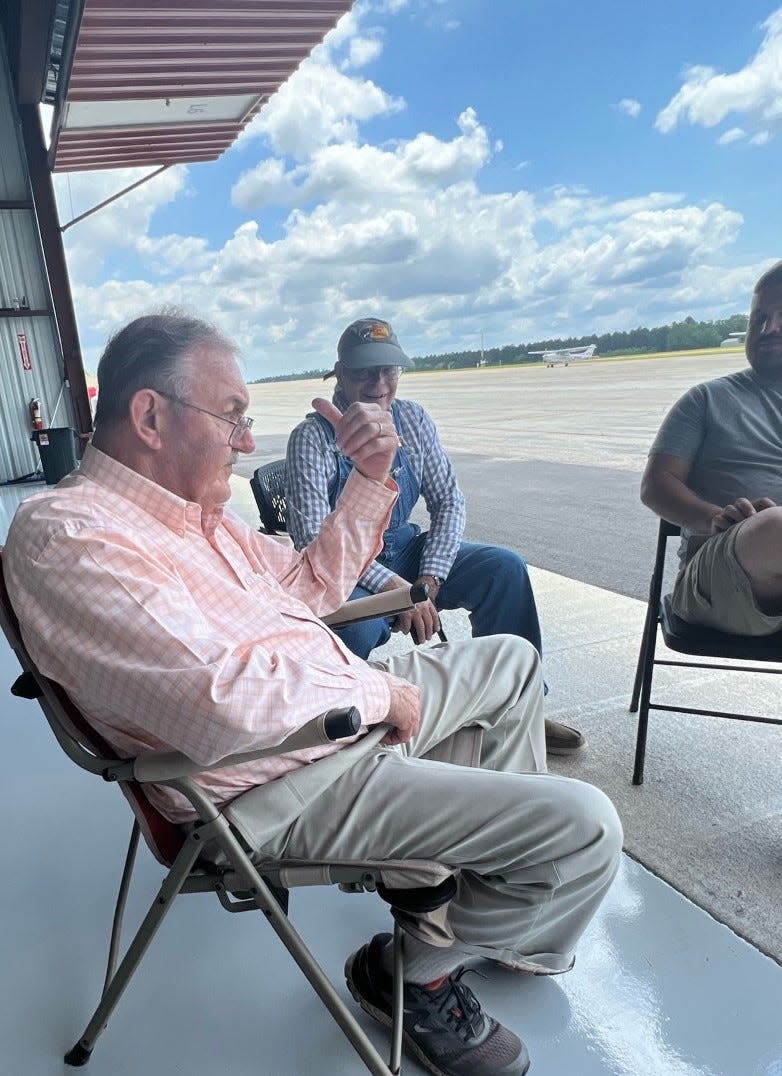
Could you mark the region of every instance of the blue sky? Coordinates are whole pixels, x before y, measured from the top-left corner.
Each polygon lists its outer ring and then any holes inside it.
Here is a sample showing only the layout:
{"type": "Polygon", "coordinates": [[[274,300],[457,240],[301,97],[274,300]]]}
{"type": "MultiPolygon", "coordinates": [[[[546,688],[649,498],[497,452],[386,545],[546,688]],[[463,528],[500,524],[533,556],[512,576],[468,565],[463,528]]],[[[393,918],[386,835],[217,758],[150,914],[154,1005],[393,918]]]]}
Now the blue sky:
{"type": "MultiPolygon", "coordinates": [[[[341,328],[354,318],[371,313],[389,319],[411,355],[479,347],[482,332],[486,346],[656,324],[685,317],[712,318],[746,310],[755,278],[778,257],[782,108],[782,8],[771,2],[564,0],[360,0],[219,162],[174,168],[67,232],[66,243],[87,368],[93,370],[106,335],[131,317],[169,303],[197,310],[240,341],[249,378],[330,365],[341,328]]],[[[66,221],[143,173],[128,170],[55,176],[61,218],[66,221]]]]}

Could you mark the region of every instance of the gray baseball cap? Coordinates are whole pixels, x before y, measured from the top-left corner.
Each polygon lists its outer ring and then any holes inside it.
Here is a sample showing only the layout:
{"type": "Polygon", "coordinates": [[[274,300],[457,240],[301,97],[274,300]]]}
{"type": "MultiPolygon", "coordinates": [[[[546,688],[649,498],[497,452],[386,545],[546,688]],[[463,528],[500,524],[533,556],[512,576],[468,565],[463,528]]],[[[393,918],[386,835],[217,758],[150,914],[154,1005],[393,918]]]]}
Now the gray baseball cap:
{"type": "Polygon", "coordinates": [[[340,336],[337,347],[338,360],[348,369],[355,369],[391,365],[395,365],[406,368],[413,367],[413,362],[400,347],[395,333],[387,322],[374,318],[364,318],[351,323],[340,336]]]}

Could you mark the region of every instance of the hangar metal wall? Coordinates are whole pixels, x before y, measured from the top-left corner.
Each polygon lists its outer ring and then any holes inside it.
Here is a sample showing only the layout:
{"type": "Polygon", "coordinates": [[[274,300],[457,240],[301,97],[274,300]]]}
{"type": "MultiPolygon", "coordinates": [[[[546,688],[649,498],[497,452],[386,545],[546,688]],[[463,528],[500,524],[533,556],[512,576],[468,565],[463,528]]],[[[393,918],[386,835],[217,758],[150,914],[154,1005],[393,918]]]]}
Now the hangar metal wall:
{"type": "Polygon", "coordinates": [[[0,482],[14,481],[39,470],[40,462],[36,446],[30,440],[32,426],[28,404],[33,397],[40,400],[44,426],[74,426],[74,418],[70,393],[65,385],[63,356],[55,321],[14,96],[7,63],[5,44],[0,34],[0,482]]]}

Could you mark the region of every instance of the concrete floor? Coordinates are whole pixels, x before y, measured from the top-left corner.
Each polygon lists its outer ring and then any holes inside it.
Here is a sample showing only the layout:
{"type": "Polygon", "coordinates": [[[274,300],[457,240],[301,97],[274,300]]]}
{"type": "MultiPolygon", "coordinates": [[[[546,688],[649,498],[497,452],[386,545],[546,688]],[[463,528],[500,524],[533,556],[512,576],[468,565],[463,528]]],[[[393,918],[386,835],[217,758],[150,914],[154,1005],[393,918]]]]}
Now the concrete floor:
{"type": "MultiPolygon", "coordinates": [[[[580,945],[574,972],[554,979],[529,979],[483,964],[472,984],[487,1009],[522,1034],[533,1058],[533,1074],[600,1076],[782,1076],[782,968],[631,859],[625,856],[619,877],[580,945]]],[[[0,757],[0,808],[7,823],[4,844],[6,883],[0,891],[0,915],[5,926],[0,944],[0,1040],[3,1044],[3,1072],[13,1076],[47,1076],[64,1071],[60,1057],[79,1035],[96,999],[130,816],[118,791],[75,769],[62,755],[35,704],[5,696],[6,749],[0,757]]],[[[364,1070],[260,915],[225,915],[214,898],[190,896],[174,907],[97,1048],[88,1070],[95,1076],[213,1075],[217,1070],[236,1076],[308,1076],[315,1073],[359,1073],[364,1070]]],[[[317,888],[293,893],[293,920],[346,997],[340,970],[346,953],[389,923],[384,907],[376,898],[317,888]]],[[[161,868],[143,851],[128,912],[128,923],[136,924],[161,879],[161,868]]],[[[561,598],[562,578],[536,572],[535,581],[542,607],[561,598]]],[[[0,685],[12,682],[18,670],[8,648],[0,643],[0,685]]],[[[566,581],[573,604],[583,611],[593,589],[566,581]]],[[[602,640],[597,630],[581,649],[588,665],[602,640]]],[[[463,630],[456,615],[447,625],[454,638],[463,630]]],[[[384,1035],[367,1021],[368,1032],[381,1044],[384,1035]]],[[[596,758],[601,750],[593,738],[590,751],[596,758]]],[[[404,1071],[423,1072],[411,1062],[404,1071]]]]}

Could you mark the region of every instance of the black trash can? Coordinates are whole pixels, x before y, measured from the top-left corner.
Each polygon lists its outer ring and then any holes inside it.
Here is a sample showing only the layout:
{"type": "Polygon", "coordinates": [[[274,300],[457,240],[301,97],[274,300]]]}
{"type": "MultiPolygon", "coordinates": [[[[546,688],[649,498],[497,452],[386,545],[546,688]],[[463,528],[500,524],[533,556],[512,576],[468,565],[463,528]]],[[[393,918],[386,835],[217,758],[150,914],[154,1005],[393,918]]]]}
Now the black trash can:
{"type": "Polygon", "coordinates": [[[74,429],[66,427],[34,430],[31,436],[38,446],[46,484],[55,484],[76,467],[78,462],[78,435],[74,429]]]}

